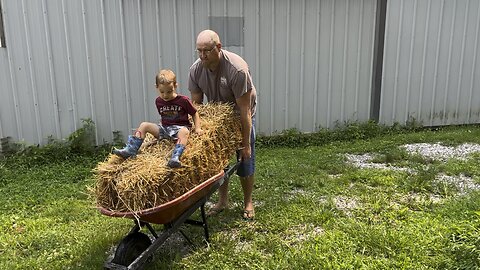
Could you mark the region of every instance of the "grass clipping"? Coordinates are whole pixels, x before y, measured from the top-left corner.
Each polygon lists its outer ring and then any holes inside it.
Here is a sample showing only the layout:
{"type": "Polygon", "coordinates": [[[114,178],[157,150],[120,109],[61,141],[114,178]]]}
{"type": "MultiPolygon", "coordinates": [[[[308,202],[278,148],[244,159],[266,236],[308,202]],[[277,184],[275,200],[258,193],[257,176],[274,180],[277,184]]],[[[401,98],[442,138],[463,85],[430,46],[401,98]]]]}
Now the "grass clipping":
{"type": "Polygon", "coordinates": [[[217,174],[226,167],[240,145],[241,140],[240,121],[229,104],[211,103],[203,105],[198,105],[197,109],[201,119],[203,134],[200,136],[191,132],[185,151],[180,159],[182,168],[168,168],[167,163],[171,156],[174,146],[174,141],[164,139],[157,141],[149,134],[142,145],[139,152],[135,158],[124,159],[112,154],[108,156],[107,160],[98,164],[94,170],[95,182],[94,191],[97,205],[113,211],[124,212],[134,212],[154,207],[175,199],[204,181],[217,174]]]}

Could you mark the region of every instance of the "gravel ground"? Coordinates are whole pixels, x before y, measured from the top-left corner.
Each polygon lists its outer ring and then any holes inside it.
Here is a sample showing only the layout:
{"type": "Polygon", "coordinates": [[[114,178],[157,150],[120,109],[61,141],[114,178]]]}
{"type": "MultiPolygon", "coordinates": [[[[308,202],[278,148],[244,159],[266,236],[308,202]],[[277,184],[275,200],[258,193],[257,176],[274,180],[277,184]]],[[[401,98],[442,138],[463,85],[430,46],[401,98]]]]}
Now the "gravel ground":
{"type": "Polygon", "coordinates": [[[403,171],[411,171],[409,168],[397,167],[389,164],[372,162],[370,161],[374,159],[375,155],[376,154],[371,154],[367,153],[367,154],[360,155],[350,154],[346,154],[347,161],[355,166],[360,168],[381,169],[389,169],[403,171]]]}
{"type": "Polygon", "coordinates": [[[418,143],[416,144],[410,144],[402,146],[407,152],[412,153],[420,154],[421,156],[435,160],[445,161],[452,158],[463,160],[466,160],[468,156],[473,153],[480,152],[480,145],[467,143],[454,147],[448,146],[444,146],[438,143],[433,144],[423,143],[418,143]]]}
{"type": "MultiPolygon", "coordinates": [[[[401,146],[403,148],[410,154],[418,154],[429,159],[442,161],[444,162],[450,159],[466,160],[471,154],[480,152],[480,145],[478,144],[465,143],[456,147],[444,146],[439,143],[430,144],[426,143],[418,143],[416,144],[409,144],[401,146]]],[[[441,174],[436,177],[437,181],[450,185],[454,185],[458,190],[460,195],[466,194],[469,190],[480,190],[480,184],[475,183],[472,178],[464,175],[452,176],[441,174]]],[[[346,154],[347,161],[357,167],[363,168],[384,169],[400,170],[415,173],[415,172],[408,168],[397,167],[387,164],[370,162],[375,156],[375,154],[366,154],[360,155],[346,154]]]]}

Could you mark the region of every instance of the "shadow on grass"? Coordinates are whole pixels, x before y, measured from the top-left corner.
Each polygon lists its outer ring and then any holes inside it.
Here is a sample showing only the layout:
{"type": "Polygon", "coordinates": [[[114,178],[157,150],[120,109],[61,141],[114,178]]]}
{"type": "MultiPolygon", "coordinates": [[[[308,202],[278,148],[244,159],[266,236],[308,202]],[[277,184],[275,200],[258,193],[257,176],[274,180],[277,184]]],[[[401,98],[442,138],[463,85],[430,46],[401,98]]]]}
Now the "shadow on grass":
{"type": "MultiPolygon", "coordinates": [[[[145,264],[145,269],[170,269],[179,268],[179,264],[183,258],[187,257],[192,253],[200,249],[209,248],[209,244],[205,241],[205,236],[203,227],[190,225],[185,223],[175,232],[169,234],[167,239],[162,243],[158,249],[154,251],[153,259],[145,264]],[[184,237],[181,232],[185,234],[189,240],[184,237]]],[[[85,249],[82,259],[72,262],[71,266],[77,269],[101,269],[105,263],[113,258],[117,247],[125,236],[127,236],[130,230],[135,224],[133,220],[130,224],[119,226],[113,222],[103,228],[97,228],[102,231],[97,234],[92,231],[92,241],[85,249]],[[108,233],[108,230],[116,233],[108,233]]],[[[211,242],[213,235],[221,231],[228,230],[228,224],[234,221],[235,217],[232,215],[224,215],[230,211],[223,212],[216,216],[207,218],[208,228],[211,242]]],[[[166,232],[163,224],[151,224],[159,237],[166,232]]],[[[199,211],[198,210],[189,218],[195,220],[201,220],[199,211]]],[[[145,226],[140,231],[149,236],[152,241],[154,241],[153,237],[145,226]]]]}

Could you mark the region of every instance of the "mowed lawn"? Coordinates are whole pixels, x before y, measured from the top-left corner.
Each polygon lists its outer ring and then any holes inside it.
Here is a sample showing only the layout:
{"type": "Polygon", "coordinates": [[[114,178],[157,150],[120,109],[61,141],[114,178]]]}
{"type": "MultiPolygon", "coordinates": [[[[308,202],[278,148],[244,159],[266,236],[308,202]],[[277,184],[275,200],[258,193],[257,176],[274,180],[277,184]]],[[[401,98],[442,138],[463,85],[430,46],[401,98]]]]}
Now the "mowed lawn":
{"type": "MultiPolygon", "coordinates": [[[[473,151],[461,157],[455,155],[441,159],[407,151],[405,145],[423,143],[440,146],[453,151],[467,144],[473,146],[480,144],[480,129],[477,125],[411,132],[390,132],[364,139],[337,140],[316,144],[298,145],[300,134],[286,135],[282,147],[259,142],[257,150],[257,170],[254,196],[256,208],[256,219],[250,222],[242,219],[242,194],[238,177],[231,177],[230,208],[216,216],[209,218],[211,241],[208,245],[202,241],[203,232],[200,228],[184,226],[183,231],[192,238],[193,244],[188,243],[178,234],[173,234],[157,252],[146,269],[480,269],[480,153],[473,151]],[[296,143],[289,146],[289,140],[296,143]]],[[[88,188],[93,185],[92,169],[107,156],[109,148],[105,147],[89,154],[77,154],[58,145],[27,151],[19,155],[0,159],[0,269],[102,269],[104,263],[133,225],[133,220],[103,216],[94,207],[96,199],[89,195],[88,188]]],[[[161,230],[163,225],[154,225],[155,229],[161,230]]],[[[214,194],[208,206],[217,198],[214,194]]]]}

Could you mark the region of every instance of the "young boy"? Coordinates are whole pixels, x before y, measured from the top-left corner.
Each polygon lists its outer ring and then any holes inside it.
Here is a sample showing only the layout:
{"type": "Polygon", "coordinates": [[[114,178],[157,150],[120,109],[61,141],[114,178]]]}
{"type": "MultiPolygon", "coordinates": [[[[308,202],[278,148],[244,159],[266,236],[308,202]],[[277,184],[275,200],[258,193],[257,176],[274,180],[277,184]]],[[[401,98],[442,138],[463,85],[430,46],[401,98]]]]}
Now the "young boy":
{"type": "Polygon", "coordinates": [[[185,148],[190,132],[191,124],[188,118],[188,114],[192,116],[196,133],[200,135],[203,133],[201,127],[200,118],[195,107],[192,104],[188,97],[176,93],[176,89],[178,85],[176,81],[176,75],[170,70],[161,70],[156,77],[156,85],[159,95],[155,101],[157,109],[161,117],[161,124],[146,122],[142,122],[133,136],[129,136],[126,146],[122,149],[114,149],[113,153],[124,158],[127,158],[136,155],[145,138],[147,132],[159,139],[163,138],[177,140],[172,156],[168,163],[168,167],[177,168],[181,166],[180,158],[185,148]]]}

